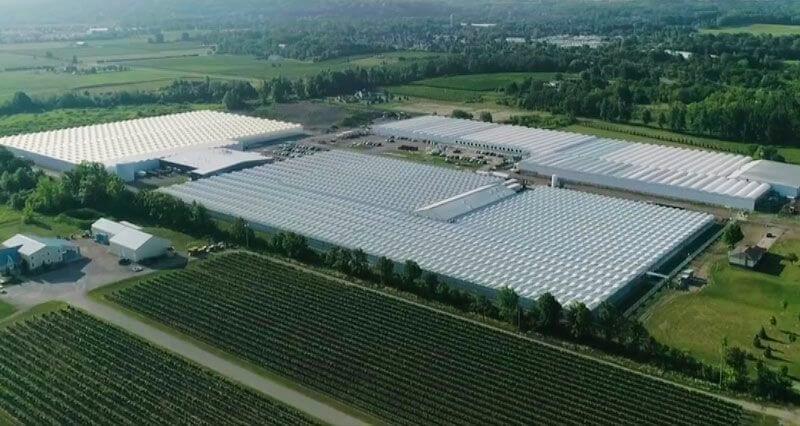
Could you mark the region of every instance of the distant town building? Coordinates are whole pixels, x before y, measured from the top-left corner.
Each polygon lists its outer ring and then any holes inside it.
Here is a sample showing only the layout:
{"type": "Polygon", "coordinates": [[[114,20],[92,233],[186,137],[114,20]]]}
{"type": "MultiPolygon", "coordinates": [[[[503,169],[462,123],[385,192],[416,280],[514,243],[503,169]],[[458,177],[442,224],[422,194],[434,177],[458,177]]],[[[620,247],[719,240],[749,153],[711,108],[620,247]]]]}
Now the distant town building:
{"type": "Polygon", "coordinates": [[[18,234],[3,242],[3,247],[8,248],[16,248],[27,271],[36,271],[48,267],[69,263],[81,259],[80,249],[73,242],[66,240],[54,238],[47,238],[18,234]]]}

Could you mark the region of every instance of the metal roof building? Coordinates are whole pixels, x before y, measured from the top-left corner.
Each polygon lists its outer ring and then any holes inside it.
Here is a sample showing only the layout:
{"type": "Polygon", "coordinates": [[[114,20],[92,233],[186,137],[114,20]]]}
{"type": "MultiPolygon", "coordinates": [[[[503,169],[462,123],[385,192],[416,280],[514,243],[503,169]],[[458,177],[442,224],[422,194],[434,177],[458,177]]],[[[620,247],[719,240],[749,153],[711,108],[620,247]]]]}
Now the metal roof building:
{"type": "Polygon", "coordinates": [[[200,148],[215,147],[243,148],[249,145],[303,133],[301,125],[213,111],[194,111],[176,114],[29,134],[18,135],[0,138],[0,144],[20,156],[30,159],[42,167],[59,171],[65,171],[84,161],[102,163],[126,180],[133,180],[137,171],[158,167],[160,158],[200,148]]]}
{"type": "Polygon", "coordinates": [[[341,151],[330,151],[160,189],[186,201],[198,201],[214,212],[231,217],[242,217],[263,231],[283,230],[303,234],[315,242],[362,249],[372,256],[386,256],[399,263],[412,258],[424,268],[490,292],[508,285],[525,298],[534,298],[548,290],[563,303],[579,300],[594,308],[603,301],[623,296],[631,283],[654,268],[713,223],[710,215],[559,189],[541,187],[517,193],[514,182],[498,177],[445,169],[387,158],[341,151]]]}
{"type": "Polygon", "coordinates": [[[92,232],[96,237],[103,236],[97,240],[108,242],[110,252],[121,258],[129,259],[136,262],[158,257],[166,254],[171,244],[168,240],[154,236],[141,230],[141,228],[132,224],[125,222],[116,222],[103,218],[101,218],[91,225],[92,232]]]}
{"type": "Polygon", "coordinates": [[[775,191],[786,197],[793,198],[800,196],[800,167],[788,164],[765,160],[759,160],[750,163],[741,168],[734,176],[741,179],[746,179],[754,181],[769,182],[775,191]]]}
{"type": "Polygon", "coordinates": [[[753,211],[758,201],[773,188],[784,196],[795,197],[800,193],[800,167],[771,162],[755,162],[746,156],[621,141],[567,132],[494,124],[435,116],[425,116],[375,126],[373,130],[376,134],[428,141],[437,144],[450,144],[514,155],[524,158],[518,165],[521,171],[550,176],[555,175],[564,180],[620,189],[670,198],[753,211]]]}
{"type": "Polygon", "coordinates": [[[188,170],[193,177],[205,177],[221,173],[259,165],[273,161],[273,158],[264,156],[256,152],[248,152],[219,147],[214,147],[182,152],[163,158],[161,162],[174,166],[188,170]]]}

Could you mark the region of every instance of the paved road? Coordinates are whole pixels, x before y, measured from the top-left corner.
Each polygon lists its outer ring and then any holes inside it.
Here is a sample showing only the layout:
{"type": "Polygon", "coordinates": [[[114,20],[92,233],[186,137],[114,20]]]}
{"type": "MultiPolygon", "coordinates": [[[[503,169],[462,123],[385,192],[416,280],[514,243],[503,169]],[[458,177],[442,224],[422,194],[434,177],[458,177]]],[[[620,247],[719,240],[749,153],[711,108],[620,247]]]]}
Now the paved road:
{"type": "Polygon", "coordinates": [[[65,298],[66,302],[140,337],[192,361],[225,377],[247,386],[319,419],[334,425],[358,426],[368,424],[361,420],[272,380],[253,373],[231,362],[213,354],[195,345],[175,337],[159,330],[109,306],[94,301],[84,296],[73,296],[65,298]]]}

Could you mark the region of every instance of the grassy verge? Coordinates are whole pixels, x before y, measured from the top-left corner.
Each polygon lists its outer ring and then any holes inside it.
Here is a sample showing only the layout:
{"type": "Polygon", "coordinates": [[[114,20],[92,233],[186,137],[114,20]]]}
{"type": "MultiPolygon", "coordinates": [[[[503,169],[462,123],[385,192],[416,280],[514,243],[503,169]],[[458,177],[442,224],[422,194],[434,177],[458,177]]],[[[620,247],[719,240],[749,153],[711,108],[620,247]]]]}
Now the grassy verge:
{"type": "Polygon", "coordinates": [[[66,303],[57,301],[51,301],[33,307],[24,311],[20,311],[15,314],[6,317],[0,321],[0,329],[7,327],[21,321],[43,314],[61,309],[67,305],[66,303]]]}
{"type": "Polygon", "coordinates": [[[0,301],[0,322],[6,318],[10,316],[16,312],[16,308],[12,305],[2,301],[0,301]]]}

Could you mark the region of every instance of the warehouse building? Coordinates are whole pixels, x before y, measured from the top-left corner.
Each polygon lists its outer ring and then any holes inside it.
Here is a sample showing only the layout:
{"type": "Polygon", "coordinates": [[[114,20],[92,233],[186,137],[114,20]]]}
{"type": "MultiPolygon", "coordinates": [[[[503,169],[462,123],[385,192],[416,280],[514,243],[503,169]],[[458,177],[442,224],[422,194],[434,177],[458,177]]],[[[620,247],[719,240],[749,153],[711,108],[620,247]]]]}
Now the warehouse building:
{"type": "Polygon", "coordinates": [[[330,151],[159,189],[188,202],[197,201],[222,217],[242,217],[262,231],[289,231],[304,235],[320,249],[332,245],[362,249],[373,257],[385,256],[399,263],[412,258],[426,269],[489,295],[507,285],[529,300],[549,291],[563,303],[581,301],[594,308],[604,301],[621,299],[648,272],[655,270],[714,224],[710,215],[572,191],[543,187],[522,191],[519,183],[499,177],[446,169],[388,158],[341,151],[330,151]]]}
{"type": "Polygon", "coordinates": [[[772,190],[783,196],[794,198],[800,195],[800,167],[764,160],[755,161],[747,156],[622,141],[566,132],[487,123],[434,116],[426,116],[374,126],[375,134],[426,141],[436,144],[464,146],[519,157],[518,167],[522,172],[550,177],[556,176],[561,180],[619,189],[662,197],[751,211],[755,209],[762,198],[772,190]]]}
{"type": "Polygon", "coordinates": [[[772,186],[772,189],[782,196],[794,199],[800,196],[800,167],[788,164],[765,160],[758,160],[747,164],[734,174],[735,177],[754,181],[767,182],[772,186]]]}
{"type": "Polygon", "coordinates": [[[254,145],[302,134],[302,127],[296,124],[212,111],[196,111],[190,112],[45,132],[12,136],[0,138],[0,144],[19,156],[29,159],[41,167],[57,171],[67,171],[84,161],[101,163],[127,181],[135,180],[136,172],[158,168],[162,158],[200,149],[211,148],[226,148],[242,150],[254,145]]]}
{"type": "Polygon", "coordinates": [[[67,240],[52,238],[47,238],[18,234],[3,242],[3,247],[8,248],[16,248],[28,272],[35,272],[45,268],[52,267],[76,261],[81,259],[80,249],[73,243],[67,240]]]}
{"type": "Polygon", "coordinates": [[[96,241],[109,246],[109,252],[123,259],[128,259],[135,262],[139,262],[163,256],[167,253],[171,245],[170,241],[152,235],[141,230],[138,226],[125,222],[115,222],[101,217],[91,226],[92,233],[96,241]]]}
{"type": "Polygon", "coordinates": [[[168,156],[162,159],[162,166],[165,165],[185,171],[193,178],[201,178],[260,165],[273,161],[273,158],[264,156],[256,152],[247,152],[225,148],[218,148],[207,148],[191,151],[187,151],[168,156]]]}

